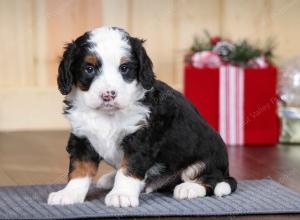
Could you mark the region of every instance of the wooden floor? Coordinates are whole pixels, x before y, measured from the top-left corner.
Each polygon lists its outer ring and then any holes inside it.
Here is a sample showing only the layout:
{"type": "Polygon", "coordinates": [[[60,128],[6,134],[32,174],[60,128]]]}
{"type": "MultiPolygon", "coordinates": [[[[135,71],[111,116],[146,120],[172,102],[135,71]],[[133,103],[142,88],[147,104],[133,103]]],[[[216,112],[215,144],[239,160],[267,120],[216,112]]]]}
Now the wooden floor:
{"type": "MultiPolygon", "coordinates": [[[[0,133],[0,186],[9,185],[32,184],[55,183],[66,183],[66,177],[68,165],[68,156],[65,150],[65,146],[68,138],[68,132],[64,131],[50,131],[44,132],[24,132],[0,133]]],[[[228,147],[231,174],[239,180],[248,179],[259,179],[269,177],[294,190],[300,192],[300,146],[294,146],[281,145],[277,146],[256,146],[228,147]]],[[[241,219],[245,220],[252,219],[300,219],[300,215],[270,215],[266,216],[246,216],[214,217],[206,217],[200,219],[241,219]]],[[[98,177],[111,170],[108,164],[102,163],[99,170],[98,177]]],[[[163,218],[166,219],[183,219],[181,218],[163,218]]],[[[195,218],[185,218],[188,219],[197,219],[195,218]]]]}

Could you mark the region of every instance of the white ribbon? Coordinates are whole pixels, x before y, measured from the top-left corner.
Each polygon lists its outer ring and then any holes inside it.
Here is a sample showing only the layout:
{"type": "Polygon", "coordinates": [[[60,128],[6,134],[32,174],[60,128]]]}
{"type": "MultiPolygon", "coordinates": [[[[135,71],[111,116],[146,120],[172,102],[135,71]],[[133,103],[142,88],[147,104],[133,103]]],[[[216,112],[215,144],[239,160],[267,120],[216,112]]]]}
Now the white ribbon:
{"type": "Polygon", "coordinates": [[[244,143],[244,68],[227,65],[225,66],[221,66],[219,74],[219,130],[222,137],[225,143],[231,145],[240,145],[244,143]]]}

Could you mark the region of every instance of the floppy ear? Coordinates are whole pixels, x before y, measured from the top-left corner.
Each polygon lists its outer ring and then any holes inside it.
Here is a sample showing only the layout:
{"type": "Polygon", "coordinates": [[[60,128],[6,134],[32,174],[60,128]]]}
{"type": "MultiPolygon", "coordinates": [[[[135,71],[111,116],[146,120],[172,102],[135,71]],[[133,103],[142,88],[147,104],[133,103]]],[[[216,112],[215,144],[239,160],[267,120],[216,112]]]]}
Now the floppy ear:
{"type": "Polygon", "coordinates": [[[138,69],[138,79],[142,86],[147,90],[151,89],[155,81],[155,75],[152,68],[152,62],[148,56],[144,47],[143,48],[143,43],[144,41],[137,38],[135,38],[131,37],[130,40],[132,51],[137,59],[138,61],[139,68],[138,69]]]}
{"type": "Polygon", "coordinates": [[[66,48],[65,46],[65,51],[62,59],[59,66],[58,73],[57,81],[59,90],[62,93],[60,94],[66,95],[71,92],[74,81],[74,79],[73,74],[72,74],[70,69],[73,58],[73,54],[75,50],[76,46],[74,42],[67,44],[66,48]]]}

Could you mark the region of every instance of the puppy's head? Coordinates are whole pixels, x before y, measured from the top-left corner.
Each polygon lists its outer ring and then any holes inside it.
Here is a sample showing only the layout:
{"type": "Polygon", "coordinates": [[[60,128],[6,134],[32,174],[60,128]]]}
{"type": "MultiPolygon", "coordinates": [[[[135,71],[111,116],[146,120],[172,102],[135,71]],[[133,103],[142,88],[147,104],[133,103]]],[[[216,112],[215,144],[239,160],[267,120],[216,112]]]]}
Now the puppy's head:
{"type": "Polygon", "coordinates": [[[137,38],[132,37],[122,29],[109,27],[102,27],[86,33],[67,45],[59,66],[58,85],[60,92],[64,95],[71,94],[81,101],[90,108],[106,111],[113,111],[125,108],[143,97],[145,91],[152,88],[155,78],[152,68],[152,63],[147,54],[143,46],[143,41],[137,38]]]}

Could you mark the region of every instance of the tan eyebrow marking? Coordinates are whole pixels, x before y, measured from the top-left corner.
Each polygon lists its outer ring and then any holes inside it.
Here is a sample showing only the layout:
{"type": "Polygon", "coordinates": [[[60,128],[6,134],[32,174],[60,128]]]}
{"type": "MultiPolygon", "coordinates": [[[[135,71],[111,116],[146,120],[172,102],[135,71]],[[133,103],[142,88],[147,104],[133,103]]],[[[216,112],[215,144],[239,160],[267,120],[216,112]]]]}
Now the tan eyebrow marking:
{"type": "Polygon", "coordinates": [[[122,64],[126,63],[130,61],[128,57],[122,57],[120,60],[120,64],[122,64]]]}
{"type": "Polygon", "coordinates": [[[85,62],[90,63],[88,64],[96,65],[97,61],[97,57],[94,55],[89,55],[85,57],[85,62]]]}

